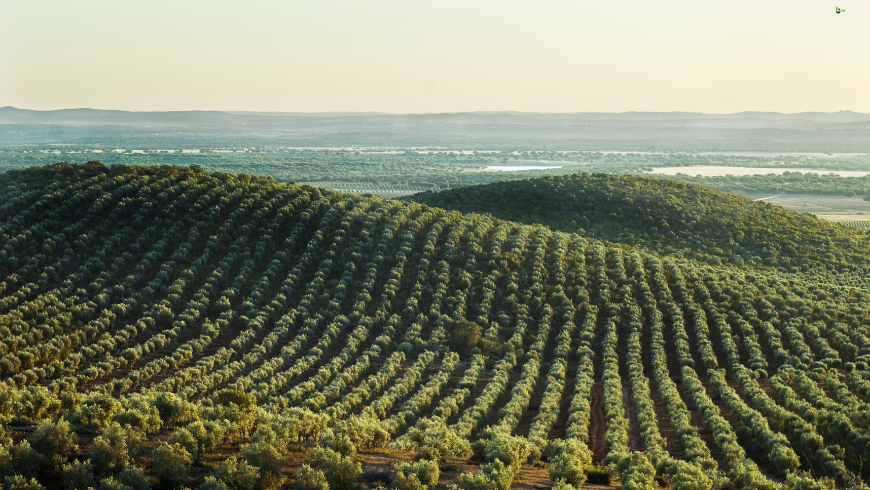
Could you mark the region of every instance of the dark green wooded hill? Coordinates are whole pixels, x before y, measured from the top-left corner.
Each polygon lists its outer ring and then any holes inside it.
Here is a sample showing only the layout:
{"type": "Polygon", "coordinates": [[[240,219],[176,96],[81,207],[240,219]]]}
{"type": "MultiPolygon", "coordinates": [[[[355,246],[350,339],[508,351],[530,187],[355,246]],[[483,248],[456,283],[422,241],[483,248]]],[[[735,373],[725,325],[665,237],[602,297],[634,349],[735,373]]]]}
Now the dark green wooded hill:
{"type": "Polygon", "coordinates": [[[421,193],[406,198],[428,205],[465,212],[489,213],[499,218],[529,223],[539,223],[559,230],[578,233],[628,245],[644,247],[664,253],[679,254],[713,264],[728,263],[742,265],[772,266],[794,271],[823,266],[832,269],[860,267],[870,255],[870,241],[865,233],[829,223],[810,215],[793,212],[780,207],[674,180],[606,174],[576,174],[460,188],[436,193],[421,193]]]}

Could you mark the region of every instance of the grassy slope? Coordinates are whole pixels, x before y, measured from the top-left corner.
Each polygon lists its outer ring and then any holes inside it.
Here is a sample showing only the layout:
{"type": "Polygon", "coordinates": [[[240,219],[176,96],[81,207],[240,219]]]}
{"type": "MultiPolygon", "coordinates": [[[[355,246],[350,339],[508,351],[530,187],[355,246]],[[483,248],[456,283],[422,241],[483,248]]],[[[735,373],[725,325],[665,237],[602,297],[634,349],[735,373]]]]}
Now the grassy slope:
{"type": "Polygon", "coordinates": [[[465,212],[490,213],[496,217],[528,223],[540,223],[559,230],[584,234],[623,244],[640,246],[666,253],[675,253],[713,263],[731,263],[805,269],[820,265],[830,268],[851,268],[862,263],[870,252],[870,244],[865,233],[825,222],[810,215],[797,213],[775,206],[677,181],[605,174],[578,174],[564,177],[550,177],[469,187],[436,193],[421,193],[406,198],[429,205],[465,212]]]}

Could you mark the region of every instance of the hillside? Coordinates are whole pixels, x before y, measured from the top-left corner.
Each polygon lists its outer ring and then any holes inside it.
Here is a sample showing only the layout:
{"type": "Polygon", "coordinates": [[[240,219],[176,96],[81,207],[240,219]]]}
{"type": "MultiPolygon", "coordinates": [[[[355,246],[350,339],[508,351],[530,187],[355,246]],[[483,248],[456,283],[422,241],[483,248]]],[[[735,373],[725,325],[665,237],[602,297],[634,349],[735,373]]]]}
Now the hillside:
{"type": "Polygon", "coordinates": [[[405,198],[428,205],[465,212],[489,213],[499,218],[529,223],[539,223],[561,231],[574,232],[618,243],[644,247],[664,254],[679,254],[709,263],[775,267],[789,271],[805,270],[819,266],[834,270],[864,270],[870,253],[870,241],[864,232],[832,224],[806,214],[795,213],[780,207],[678,181],[645,177],[586,173],[566,176],[497,183],[434,193],[421,193],[405,198]]]}
{"type": "Polygon", "coordinates": [[[12,488],[60,488],[337,489],[370,488],[463,490],[547,487],[572,490],[592,481],[620,480],[630,488],[652,488],[657,482],[681,489],[796,489],[856,485],[869,477],[870,293],[768,270],[746,271],[660,256],[546,228],[405,202],[343,194],[243,175],[207,174],[199,168],[106,166],[92,161],[84,165],[59,164],[0,174],[0,443],[0,474],[12,488]]]}

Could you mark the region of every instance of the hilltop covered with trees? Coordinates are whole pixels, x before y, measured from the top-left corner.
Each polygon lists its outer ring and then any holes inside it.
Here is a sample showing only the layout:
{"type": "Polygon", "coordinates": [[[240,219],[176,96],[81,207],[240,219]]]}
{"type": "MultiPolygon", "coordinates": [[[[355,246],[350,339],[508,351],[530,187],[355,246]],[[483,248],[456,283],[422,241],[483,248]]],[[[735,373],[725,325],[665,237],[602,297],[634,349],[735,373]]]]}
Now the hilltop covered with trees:
{"type": "Polygon", "coordinates": [[[679,174],[668,178],[690,182],[721,191],[752,194],[757,193],[780,194],[808,194],[851,197],[858,196],[865,196],[870,197],[870,175],[859,177],[844,177],[831,173],[786,171],[779,175],[775,174],[708,176],[692,175],[692,169],[687,169],[685,173],[679,174]]]}
{"type": "Polygon", "coordinates": [[[562,231],[573,232],[627,245],[643,247],[661,253],[682,255],[709,263],[771,267],[793,272],[822,267],[831,270],[862,270],[870,253],[870,243],[865,232],[828,223],[811,215],[793,212],[780,207],[674,180],[622,175],[582,174],[498,183],[435,193],[420,193],[407,198],[427,205],[466,212],[490,213],[496,217],[528,223],[540,223],[562,231]]]}
{"type": "MultiPolygon", "coordinates": [[[[368,488],[506,490],[536,474],[560,490],[578,490],[586,482],[621,481],[626,489],[651,489],[664,484],[680,490],[867,488],[870,451],[870,293],[863,287],[832,285],[825,277],[704,264],[603,242],[596,238],[417,203],[343,194],[256,177],[169,166],[136,167],[88,162],[9,171],[0,177],[0,473],[3,489],[266,489],[335,490],[368,488]]],[[[638,180],[649,193],[657,181],[638,180]]],[[[759,207],[752,216],[776,216],[759,207]]]]}

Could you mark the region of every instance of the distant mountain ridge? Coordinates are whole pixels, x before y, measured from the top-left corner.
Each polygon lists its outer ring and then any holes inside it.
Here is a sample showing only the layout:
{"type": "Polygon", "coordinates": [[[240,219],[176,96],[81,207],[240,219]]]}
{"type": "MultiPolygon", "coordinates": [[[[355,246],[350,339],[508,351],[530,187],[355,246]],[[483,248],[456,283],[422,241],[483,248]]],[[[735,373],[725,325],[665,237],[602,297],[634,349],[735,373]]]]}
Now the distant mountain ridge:
{"type": "Polygon", "coordinates": [[[120,145],[144,148],[234,146],[259,145],[302,146],[433,147],[470,149],[661,150],[671,151],[700,150],[741,151],[866,152],[870,146],[870,115],[848,111],[829,113],[808,112],[792,114],[761,112],[744,112],[732,114],[710,114],[679,112],[573,113],[534,113],[505,111],[426,114],[346,113],[306,113],[207,111],[136,112],[93,109],[69,109],[41,111],[3,107],[0,111],[0,145],[79,144],[106,146],[120,145]]]}
{"type": "Polygon", "coordinates": [[[780,113],[776,112],[746,111],[734,113],[710,113],[677,111],[667,112],[645,112],[635,111],[608,113],[604,112],[577,112],[555,113],[511,111],[479,111],[432,113],[345,112],[301,112],[255,111],[194,110],[178,111],[132,111],[83,108],[60,109],[45,111],[26,109],[6,106],[0,108],[0,122],[24,122],[19,120],[26,118],[32,121],[36,119],[55,120],[59,117],[133,117],[152,118],[161,116],[171,118],[182,116],[214,117],[223,118],[227,116],[246,117],[390,117],[437,117],[452,116],[456,117],[469,116],[485,117],[508,116],[531,117],[548,117],[560,119],[607,120],[642,120],[733,119],[754,118],[772,120],[802,119],[815,121],[844,122],[870,121],[870,114],[851,111],[780,113]]]}

